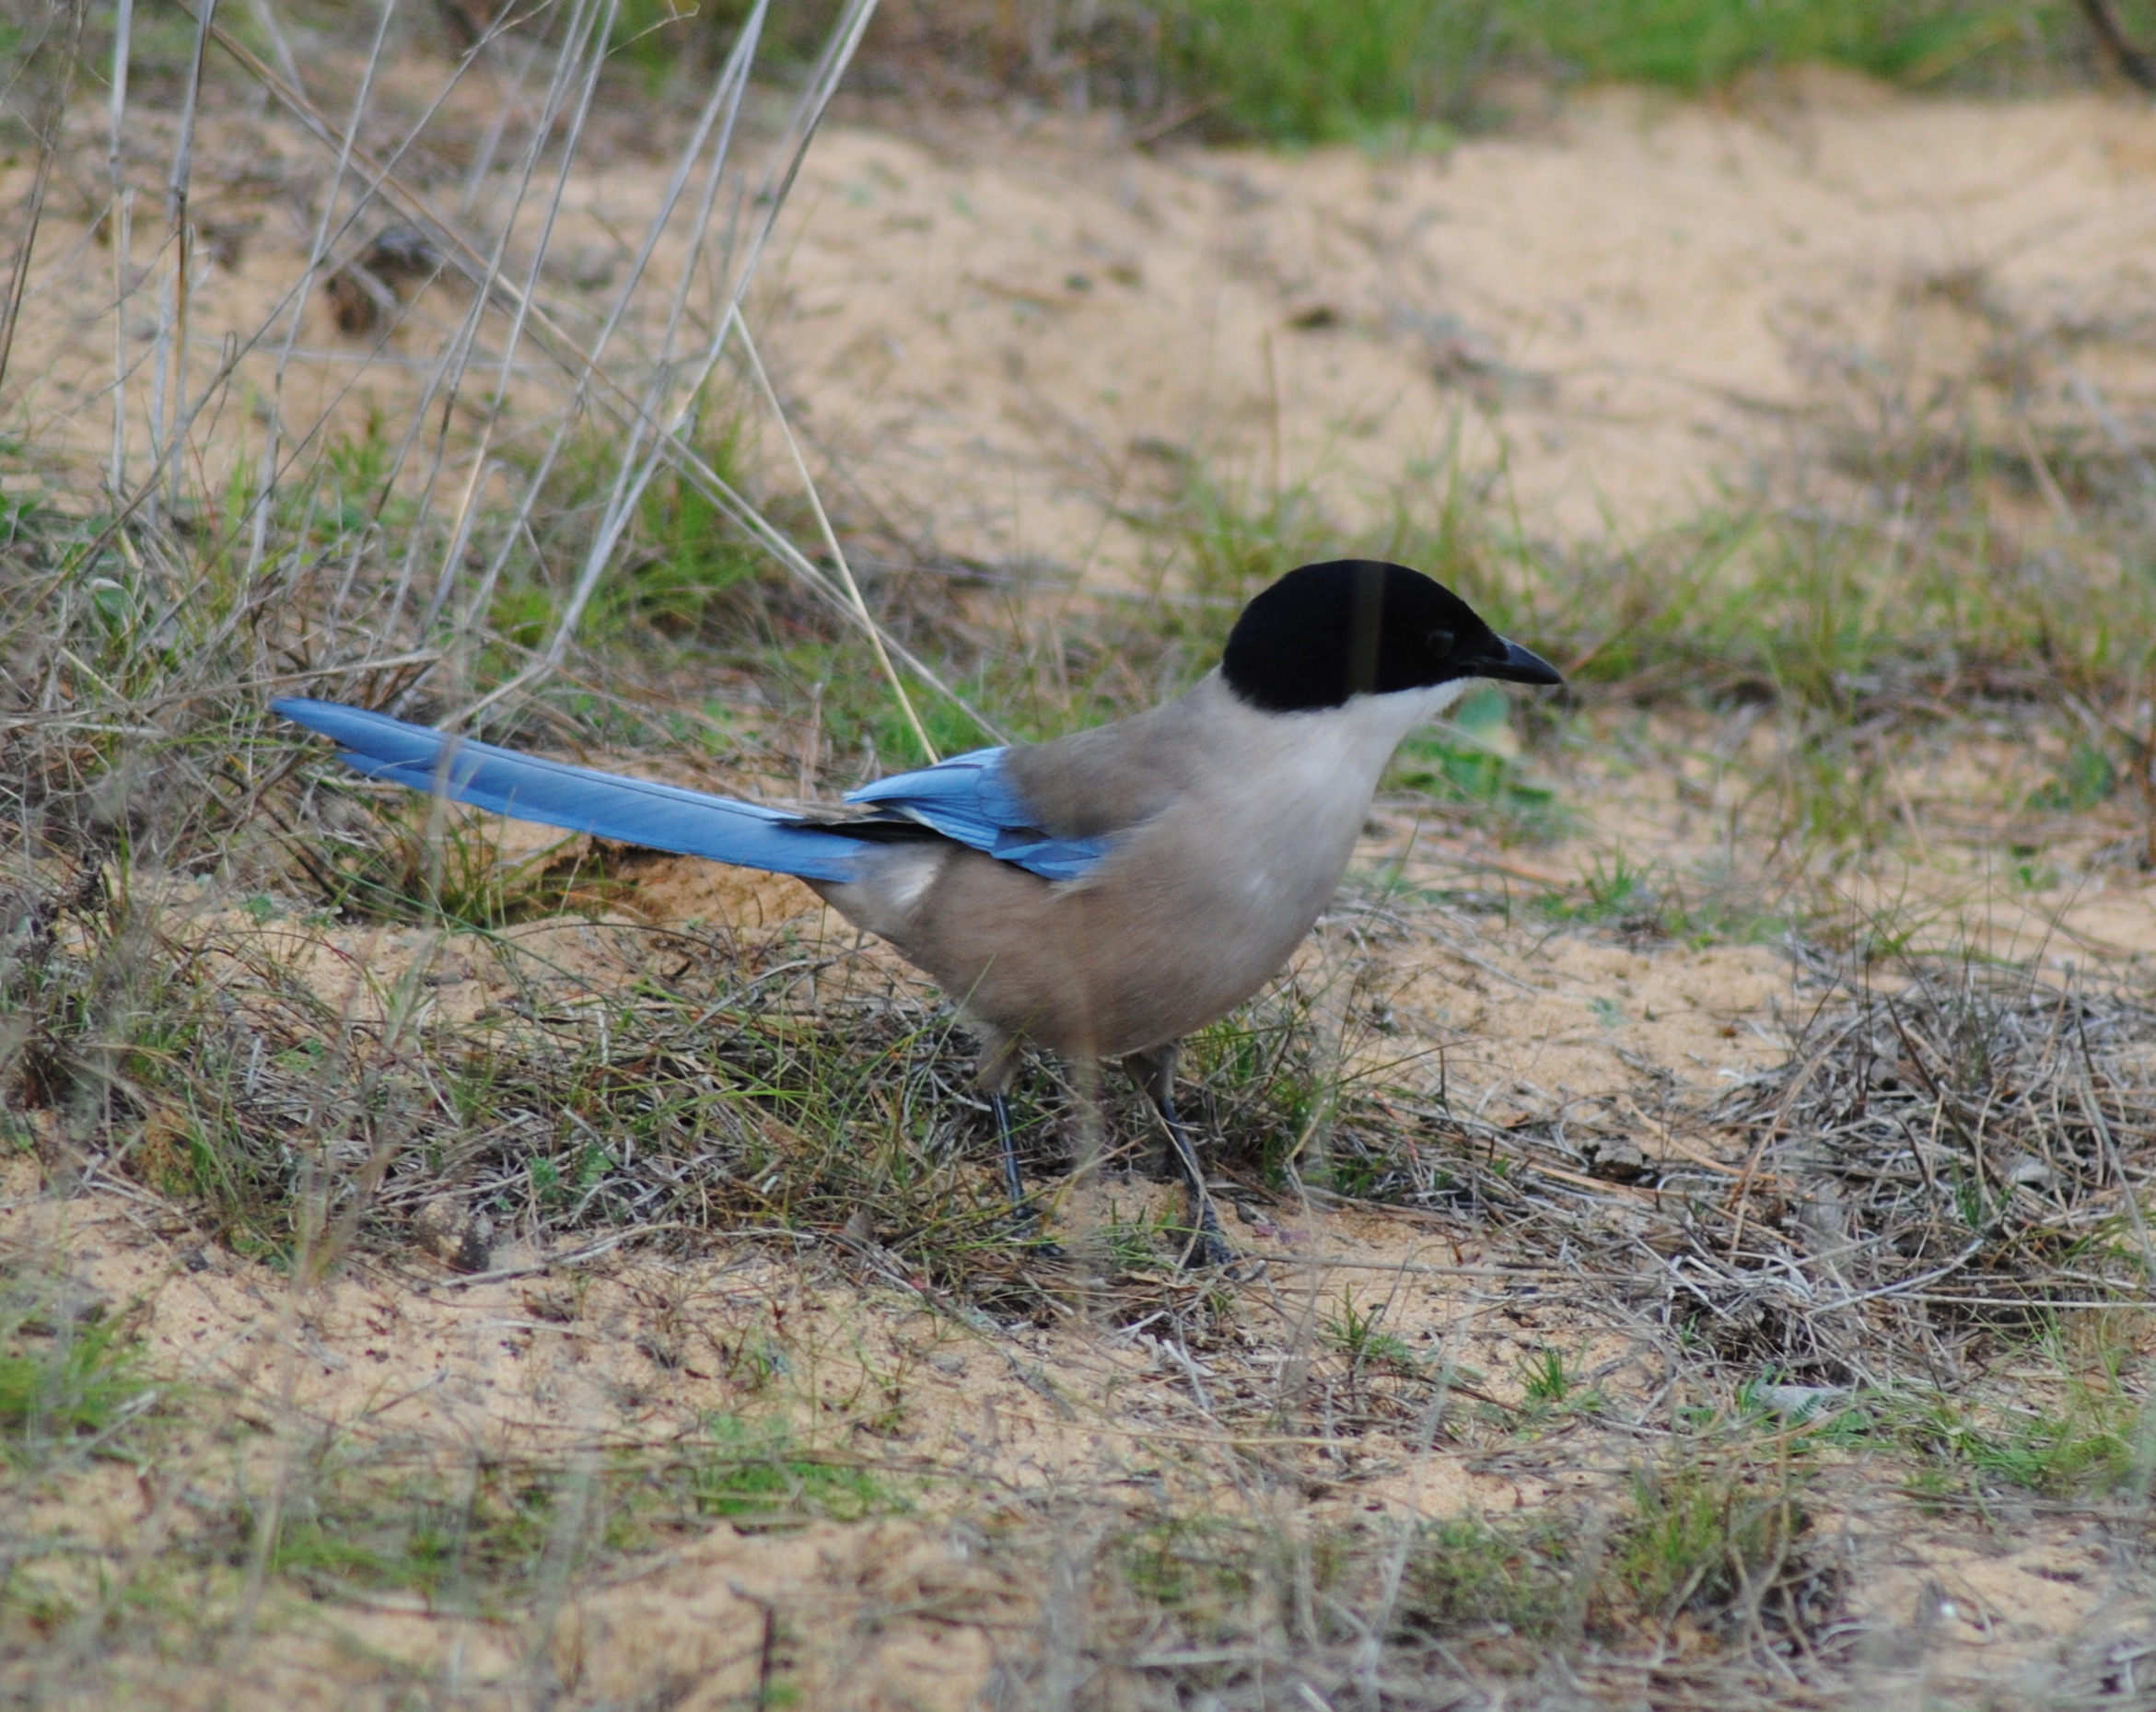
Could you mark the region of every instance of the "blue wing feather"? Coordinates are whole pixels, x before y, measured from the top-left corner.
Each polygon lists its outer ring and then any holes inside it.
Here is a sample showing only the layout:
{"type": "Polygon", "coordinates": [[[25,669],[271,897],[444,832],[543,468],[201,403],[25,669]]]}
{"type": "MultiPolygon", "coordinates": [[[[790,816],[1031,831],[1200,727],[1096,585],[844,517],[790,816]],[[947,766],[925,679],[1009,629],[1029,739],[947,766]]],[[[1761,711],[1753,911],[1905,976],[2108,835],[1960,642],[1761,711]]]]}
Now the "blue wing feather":
{"type": "Polygon", "coordinates": [[[1035,825],[1033,812],[1012,785],[1002,764],[1006,751],[997,747],[954,756],[932,767],[880,779],[846,794],[845,801],[912,819],[960,843],[1053,880],[1074,879],[1085,874],[1110,851],[1111,838],[1055,838],[1035,825]]]}

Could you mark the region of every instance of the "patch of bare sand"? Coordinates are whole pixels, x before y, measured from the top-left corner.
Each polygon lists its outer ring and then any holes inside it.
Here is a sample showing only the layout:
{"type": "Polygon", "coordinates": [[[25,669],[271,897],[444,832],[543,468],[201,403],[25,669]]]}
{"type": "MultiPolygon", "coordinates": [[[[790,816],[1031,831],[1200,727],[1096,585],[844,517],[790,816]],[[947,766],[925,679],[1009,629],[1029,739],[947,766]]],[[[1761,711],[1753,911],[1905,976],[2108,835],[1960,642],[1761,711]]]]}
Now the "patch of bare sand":
{"type": "Polygon", "coordinates": [[[473,1022],[507,1003],[574,996],[620,987],[643,962],[627,918],[571,916],[509,926],[495,936],[450,935],[430,928],[380,925],[342,926],[301,919],[266,920],[245,909],[226,907],[194,918],[209,971],[253,1007],[277,1003],[274,985],[248,994],[247,975],[274,970],[312,996],[320,1020],[371,1030],[473,1022]]]}
{"type": "MultiPolygon", "coordinates": [[[[1403,1404],[1363,1442],[1336,1438],[1336,1414],[1351,1406],[1322,1326],[1348,1304],[1379,1309],[1397,1335],[1493,1368],[1495,1389],[1517,1396],[1524,1312],[1484,1337],[1474,1280],[1420,1269],[1461,1252],[1398,1220],[1306,1209],[1271,1232],[1281,1256],[1380,1267],[1375,1282],[1288,1264],[1286,1284],[1256,1286],[1238,1332],[1190,1351],[1173,1322],[1123,1328],[1088,1310],[1083,1287],[1055,1327],[996,1326],[936,1309],[932,1296],[869,1285],[749,1248],[681,1263],[629,1259],[550,1278],[476,1280],[364,1264],[312,1287],[208,1246],[148,1200],[100,1192],[52,1196],[18,1161],[0,1217],[7,1264],[62,1270],[137,1326],[151,1371],[187,1389],[190,1426],[147,1473],[96,1467],[23,1517],[87,1551],[115,1555],[217,1522],[241,1488],[265,1491],[287,1447],[309,1467],[395,1454],[407,1479],[432,1465],[444,1480],[474,1457],[536,1456],[554,1462],[693,1440],[715,1416],[783,1425],[798,1450],[846,1455],[917,1514],[775,1533],[717,1529],[577,1585],[545,1612],[483,1620],[399,1592],[314,1601],[274,1593],[258,1617],[256,1642],[212,1672],[177,1660],[155,1678],[169,1705],[392,1705],[401,1685],[453,1677],[465,1694],[524,1696],[550,1681],[577,1706],[666,1694],[714,1707],[753,1690],[764,1671],[820,1706],[953,1708],[972,1703],[1008,1634],[1031,1620],[1041,1588],[981,1551],[959,1518],[1029,1517],[1078,1497],[1113,1512],[1163,1500],[1210,1508],[1241,1458],[1302,1466],[1321,1509],[1439,1511],[1519,1502],[1543,1480],[1480,1470],[1451,1446],[1406,1469],[1414,1412],[1403,1404]],[[1299,1350],[1287,1410],[1280,1411],[1283,1353],[1299,1350]]],[[[1126,1209],[1151,1212],[1160,1186],[1127,1182],[1126,1209]]],[[[206,1594],[204,1610],[233,1613],[227,1585],[206,1594]]]]}
{"type": "Polygon", "coordinates": [[[1552,1101],[1631,1090],[1658,1069],[1694,1092],[1711,1091],[1771,1062],[1777,1047],[1757,1026],[1790,991],[1787,960],[1768,948],[1744,946],[1643,949],[1545,929],[1537,943],[1511,937],[1465,951],[1436,939],[1424,956],[1381,963],[1375,978],[1406,1039],[1381,1033],[1363,1042],[1359,1055],[1369,1064],[1401,1064],[1403,1051],[1415,1051],[1422,1078],[1435,1082],[1435,1045],[1446,1042],[1445,1073],[1454,1096],[1490,1114],[1545,1109],[1552,1101]]]}
{"type": "MultiPolygon", "coordinates": [[[[183,1534],[223,1515],[235,1476],[259,1495],[270,1485],[282,1445],[357,1464],[393,1452],[407,1479],[433,1465],[443,1481],[476,1455],[601,1456],[700,1433],[715,1415],[789,1423],[805,1450],[855,1442],[845,1402],[891,1363],[883,1315],[842,1285],[831,1292],[754,1252],[682,1269],[632,1264],[548,1296],[529,1280],[480,1283],[361,1270],[312,1288],[199,1243],[111,1194],[50,1198],[20,1167],[12,1171],[0,1231],[8,1264],[61,1268],[139,1328],[150,1369],[188,1388],[191,1425],[184,1439],[162,1447],[152,1475],[95,1466],[20,1520],[119,1556],[159,1531],[183,1534]],[[740,1379],[740,1340],[767,1336],[768,1360],[740,1379]],[[798,1383],[770,1387],[772,1367],[798,1373],[798,1383]],[[862,1358],[862,1340],[873,1337],[881,1364],[862,1358]]],[[[163,1705],[393,1705],[415,1678],[451,1676],[471,1695],[507,1692],[516,1705],[553,1684],[581,1706],[666,1695],[670,1704],[719,1706],[777,1681],[822,1706],[955,1708],[969,1704],[991,1661],[985,1623],[1012,1597],[935,1525],[892,1520],[773,1534],[719,1529],[574,1590],[545,1620],[475,1620],[412,1594],[353,1595],[328,1607],[273,1597],[255,1645],[217,1671],[159,1672],[163,1705]],[[764,1658],[766,1613],[776,1653],[764,1658]]],[[[910,1492],[924,1460],[901,1452],[888,1459],[910,1492]]],[[[228,1587],[215,1608],[232,1614],[228,1587]]]]}
{"type": "MultiPolygon", "coordinates": [[[[1022,135],[985,116],[912,134],[836,124],[823,131],[795,191],[761,286],[759,321],[812,436],[853,495],[945,552],[1132,579],[1158,549],[1130,524],[1194,452],[1259,491],[1303,485],[1344,523],[1390,514],[1398,493],[1498,476],[1530,530],[1591,541],[1690,515],[1782,458],[1789,413],[1818,401],[1836,372],[1922,321],[1965,358],[1989,301],[2069,338],[2116,407],[2156,379],[2140,335],[2156,303],[2147,251],[2156,119],[2130,103],[2092,96],[2007,103],[1905,100],[1838,78],[1801,74],[1713,107],[1617,92],[1571,99],[1539,123],[1434,154],[1134,152],[1103,128],[1046,123],[1022,135]]],[[[192,390],[234,349],[240,384],[266,391],[281,367],[286,432],[355,433],[417,404],[437,353],[456,344],[468,306],[460,286],[433,286],[386,336],[341,334],[319,286],[297,297],[312,225],[289,192],[324,181],[315,146],[274,118],[208,114],[196,171],[204,227],[222,232],[191,296],[192,390]]],[[[53,469],[106,453],[114,260],[95,217],[104,185],[98,115],[84,111],[50,212],[10,363],[28,444],[53,469]]],[[[589,333],[664,186],[648,163],[600,151],[565,180],[542,295],[561,326],[589,333]]],[[[623,374],[644,359],[659,306],[688,258],[670,238],[616,344],[623,374]]],[[[558,386],[530,352],[506,390],[507,435],[548,418],[558,386]]],[[[465,481],[491,381],[457,392],[442,489],[465,481]]],[[[202,469],[213,487],[259,450],[259,422],[226,410],[202,469]]],[[[157,282],[143,275],[120,344],[145,352],[157,337],[157,282]]],[[[2031,409],[2087,429],[2091,406],[2066,383],[2031,409]]],[[[512,496],[500,471],[475,492],[482,504],[512,496]]],[[[476,75],[456,104],[482,111],[489,92],[476,75]]],[[[0,175],[0,194],[16,195],[24,164],[0,175]]]]}
{"type": "Polygon", "coordinates": [[[1532,530],[1588,539],[1687,516],[1782,454],[1782,415],[1813,397],[1826,359],[1877,347],[1928,282],[1975,277],[2039,324],[2064,320],[2098,337],[2107,386],[2145,388],[2150,366],[2130,334],[2156,300],[2145,260],[2156,170],[2156,119],[2128,103],[2092,98],[1995,104],[1894,99],[1845,79],[1806,75],[1763,87],[1753,102],[1710,108],[1623,93],[1579,99],[1529,134],[1470,140],[1439,156],[1132,153],[1060,145],[1054,122],[1028,139],[952,133],[930,142],[844,128],[826,134],[798,188],[769,331],[819,437],[864,488],[937,541],[991,560],[1043,560],[1125,576],[1147,550],[1100,507],[1159,486],[1162,448],[1222,457],[1253,483],[1303,483],[1343,518],[1386,515],[1393,492],[1497,467],[1532,530]]]}
{"type": "Polygon", "coordinates": [[[1857,1568],[1851,1615],[1870,1631],[1859,1660],[1859,1681],[1882,1693],[1939,1704],[2051,1704],[2078,1688],[2069,1667],[2077,1655],[2139,1660],[2148,1645],[2143,1615],[2111,1597],[2114,1548],[2095,1531],[2031,1514],[1987,1539],[1902,1515],[1885,1529],[1873,1518],[1850,1519],[1843,1524],[1857,1568]]]}
{"type": "Polygon", "coordinates": [[[634,886],[633,902],[647,919],[692,929],[705,926],[758,934],[824,915],[825,906],[803,881],[787,877],[690,859],[666,858],[639,863],[626,872],[634,886]]]}
{"type": "MultiPolygon", "coordinates": [[[[2156,872],[2141,865],[2150,829],[2145,808],[2129,790],[2074,810],[2042,806],[2065,763],[2066,741],[2054,731],[2034,736],[2003,719],[1959,720],[1819,777],[1797,737],[1747,709],[1719,719],[1670,709],[1638,720],[1606,710],[1567,753],[1530,757],[1532,768],[1554,767],[1566,818],[1564,834],[1537,848],[1499,847],[1484,839],[1419,827],[1408,812],[1380,813],[1369,849],[1416,887],[1499,893],[1524,909],[1578,913],[1622,875],[1638,886],[1643,902],[1670,891],[1728,932],[1779,935],[1779,921],[1803,918],[1844,938],[1929,954],[2105,967],[2127,980],[2156,958],[2156,872]]],[[[1602,911],[1622,920],[1622,903],[1602,911]]]]}

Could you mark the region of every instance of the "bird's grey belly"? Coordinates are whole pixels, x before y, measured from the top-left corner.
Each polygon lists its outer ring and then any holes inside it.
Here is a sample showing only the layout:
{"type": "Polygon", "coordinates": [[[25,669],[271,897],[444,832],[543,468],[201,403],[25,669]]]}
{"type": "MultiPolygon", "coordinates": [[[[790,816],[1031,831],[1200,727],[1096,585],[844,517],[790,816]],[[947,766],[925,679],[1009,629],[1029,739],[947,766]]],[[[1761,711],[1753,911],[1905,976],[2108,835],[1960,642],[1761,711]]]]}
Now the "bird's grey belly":
{"type": "Polygon", "coordinates": [[[952,846],[903,848],[864,882],[817,887],[849,920],[885,938],[982,1023],[1068,1055],[1114,1058],[1171,1042],[1219,1018],[1277,973],[1333,893],[1340,868],[1309,866],[1285,889],[1227,877],[1209,866],[1102,876],[1099,885],[1060,887],[978,853],[952,846]]]}

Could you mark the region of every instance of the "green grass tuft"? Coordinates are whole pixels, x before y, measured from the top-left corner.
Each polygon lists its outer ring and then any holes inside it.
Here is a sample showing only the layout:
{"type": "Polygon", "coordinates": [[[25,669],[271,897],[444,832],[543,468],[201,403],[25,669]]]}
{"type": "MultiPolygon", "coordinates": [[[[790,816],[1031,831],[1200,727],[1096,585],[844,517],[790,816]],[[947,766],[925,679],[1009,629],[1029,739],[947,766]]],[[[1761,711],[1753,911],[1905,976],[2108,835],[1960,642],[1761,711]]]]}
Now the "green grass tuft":
{"type": "Polygon", "coordinates": [[[428,1464],[413,1468],[332,1445],[321,1447],[295,1483],[268,1559],[274,1571],[328,1596],[391,1589],[422,1592],[439,1603],[496,1608],[530,1597],[542,1574],[565,1554],[574,1568],[697,1531],[717,1519],[761,1530],[902,1512],[906,1501],[881,1478],[857,1462],[802,1447],[784,1423],[723,1415],[663,1447],[617,1450],[572,1462],[493,1456],[459,1469],[428,1464]]]}
{"type": "Polygon", "coordinates": [[[1690,92],[1709,88],[1754,67],[1813,63],[1836,64],[1883,78],[1931,82],[2020,32],[2033,8],[1995,4],[1955,4],[1949,0],[1516,0],[1492,8],[1519,42],[1532,44],[1585,77],[1659,84],[1690,92]]]}
{"type": "MultiPolygon", "coordinates": [[[[1348,140],[1395,144],[1403,137],[1443,145],[1452,127],[1479,122],[1491,104],[1485,89],[1492,72],[1526,70],[1571,80],[1644,83],[1697,94],[1759,69],[1819,62],[1914,86],[2092,64],[2094,49],[2078,10],[2059,0],[2034,6],[1928,0],[1170,0],[1159,18],[1160,66],[1215,134],[1292,144],[1348,140]]],[[[2147,35],[2148,7],[2129,6],[2127,26],[2147,35]]]]}
{"type": "Polygon", "coordinates": [[[1175,0],[1164,10],[1163,61],[1199,100],[1210,102],[1213,129],[1279,141],[1315,142],[1372,134],[1387,125],[1453,117],[1464,94],[1464,81],[1486,56],[1485,42],[1495,10],[1435,0],[1175,0]]]}
{"type": "Polygon", "coordinates": [[[1452,1637],[1488,1630],[1531,1641],[1552,1638],[1563,1629],[1573,1602],[1571,1581],[1577,1566],[1573,1543],[1546,1517],[1501,1526],[1478,1518],[1463,1517],[1429,1525],[1416,1541],[1408,1561],[1396,1623],[1404,1635],[1452,1637]]]}
{"type": "Polygon", "coordinates": [[[0,1453],[19,1468],[35,1469],[84,1439],[104,1439],[134,1415],[154,1389],[142,1369],[132,1340],[119,1321],[100,1318],[81,1324],[38,1304],[33,1292],[0,1313],[0,1453]]]}
{"type": "Polygon", "coordinates": [[[1712,1617],[1757,1594],[1788,1566],[1809,1520],[1788,1485],[1752,1477],[1745,1470],[1682,1464],[1642,1472],[1634,1478],[1629,1497],[1631,1512],[1616,1529],[1609,1566],[1610,1577],[1645,1616],[1665,1625],[1685,1611],[1712,1617]]]}

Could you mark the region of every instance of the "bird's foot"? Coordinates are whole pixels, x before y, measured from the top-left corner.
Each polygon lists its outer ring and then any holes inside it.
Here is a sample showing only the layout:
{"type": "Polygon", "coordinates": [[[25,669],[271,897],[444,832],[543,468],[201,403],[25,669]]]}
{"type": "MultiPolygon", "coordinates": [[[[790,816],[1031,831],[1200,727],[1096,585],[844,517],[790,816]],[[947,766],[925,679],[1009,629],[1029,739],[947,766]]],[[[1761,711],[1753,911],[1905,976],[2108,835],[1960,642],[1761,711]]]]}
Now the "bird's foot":
{"type": "Polygon", "coordinates": [[[1217,1232],[1198,1231],[1186,1250],[1183,1263],[1184,1271],[1217,1270],[1229,1282],[1240,1282],[1243,1275],[1236,1251],[1217,1232]]]}
{"type": "Polygon", "coordinates": [[[1228,1281],[1240,1281],[1243,1275],[1238,1264],[1237,1252],[1228,1240],[1209,1204],[1201,1204],[1193,1217],[1190,1240],[1183,1252],[1182,1264],[1184,1270],[1208,1269],[1220,1271],[1228,1281]]]}
{"type": "Polygon", "coordinates": [[[1043,1221],[1037,1208],[1029,1202],[1013,1202],[1009,1209],[1011,1235],[1037,1258],[1061,1259],[1065,1252],[1060,1244],[1044,1234],[1043,1221]]]}

